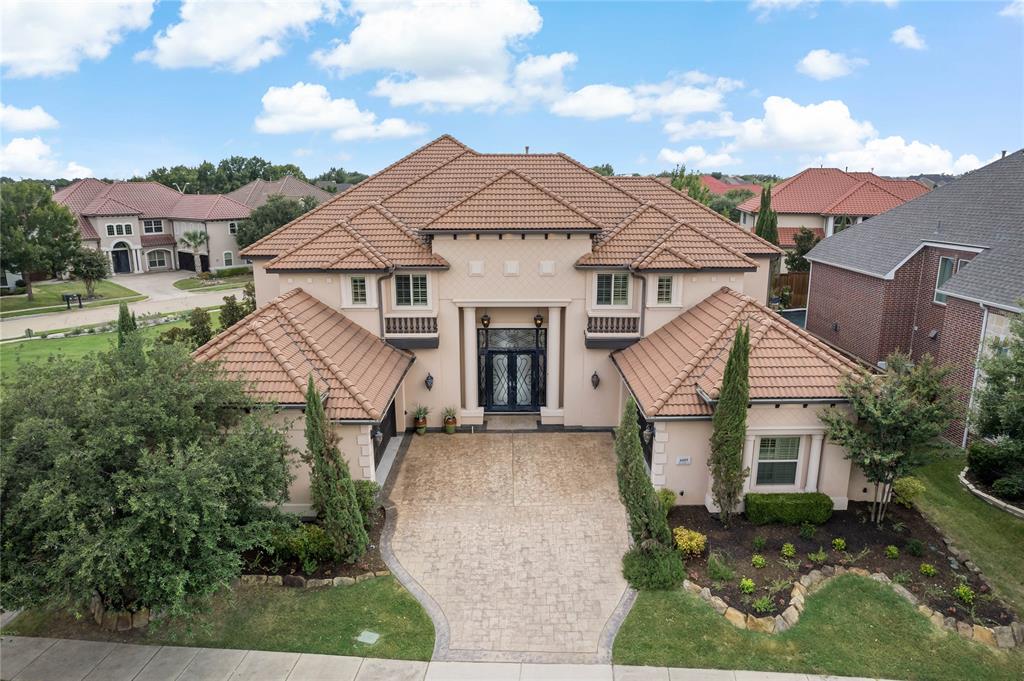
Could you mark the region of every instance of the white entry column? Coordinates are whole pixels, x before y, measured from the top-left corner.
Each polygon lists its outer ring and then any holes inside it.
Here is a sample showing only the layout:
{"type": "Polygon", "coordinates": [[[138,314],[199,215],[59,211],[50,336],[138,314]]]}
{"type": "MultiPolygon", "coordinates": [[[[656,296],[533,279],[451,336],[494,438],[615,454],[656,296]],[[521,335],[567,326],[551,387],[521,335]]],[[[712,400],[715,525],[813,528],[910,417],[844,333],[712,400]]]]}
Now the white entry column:
{"type": "Polygon", "coordinates": [[[811,435],[811,442],[807,475],[805,486],[805,492],[818,492],[818,482],[824,437],[823,433],[815,433],[811,435]]]}
{"type": "Polygon", "coordinates": [[[547,309],[548,322],[546,344],[546,373],[545,377],[546,391],[546,404],[541,410],[541,420],[543,424],[564,424],[564,411],[561,407],[560,402],[561,349],[562,343],[561,318],[561,308],[552,306],[547,309]]]}
{"type": "Polygon", "coordinates": [[[464,364],[463,371],[465,405],[461,415],[463,424],[481,424],[483,420],[483,409],[479,406],[478,383],[479,379],[476,319],[476,307],[462,307],[464,364]]]}

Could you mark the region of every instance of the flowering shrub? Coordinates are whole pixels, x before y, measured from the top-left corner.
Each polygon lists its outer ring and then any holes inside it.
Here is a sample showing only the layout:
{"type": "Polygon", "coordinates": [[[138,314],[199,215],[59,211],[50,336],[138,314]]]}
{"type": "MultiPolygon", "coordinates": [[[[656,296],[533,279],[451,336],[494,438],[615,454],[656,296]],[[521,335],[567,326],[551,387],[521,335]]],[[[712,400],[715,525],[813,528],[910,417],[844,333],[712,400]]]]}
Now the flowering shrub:
{"type": "Polygon", "coordinates": [[[676,527],[673,531],[676,546],[683,555],[689,557],[695,557],[701,555],[705,551],[707,544],[707,536],[694,530],[690,530],[683,527],[676,527]]]}
{"type": "Polygon", "coordinates": [[[747,578],[742,578],[739,583],[739,590],[743,593],[748,595],[754,593],[756,586],[754,580],[747,578]]]}

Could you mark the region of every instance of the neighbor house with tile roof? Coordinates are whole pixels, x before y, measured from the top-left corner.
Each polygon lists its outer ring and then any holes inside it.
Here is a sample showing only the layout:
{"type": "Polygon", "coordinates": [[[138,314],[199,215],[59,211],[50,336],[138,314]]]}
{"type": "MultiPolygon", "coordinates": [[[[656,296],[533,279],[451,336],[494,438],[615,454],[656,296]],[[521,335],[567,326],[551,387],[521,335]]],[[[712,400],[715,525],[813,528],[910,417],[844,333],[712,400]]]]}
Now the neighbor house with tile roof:
{"type": "Polygon", "coordinates": [[[181,269],[196,271],[215,270],[245,265],[239,257],[235,233],[239,222],[248,217],[251,211],[249,207],[227,196],[219,195],[183,194],[162,184],[150,181],[109,182],[88,178],[78,180],[54,193],[53,200],[69,208],[76,218],[83,243],[108,255],[113,273],[137,273],[181,269]],[[188,231],[203,231],[209,236],[206,244],[195,253],[181,242],[181,237],[188,231]]]}
{"type": "MultiPolygon", "coordinates": [[[[1007,335],[1010,315],[1021,312],[1024,285],[1024,204],[1021,200],[1024,186],[1024,150],[1020,150],[819,243],[807,256],[811,266],[807,320],[807,329],[837,347],[874,365],[880,362],[897,349],[918,359],[926,353],[955,367],[951,382],[967,407],[979,377],[978,360],[994,340],[1007,335]]],[[[959,445],[967,442],[967,430],[961,420],[946,435],[959,445]]]]}
{"type": "MultiPolygon", "coordinates": [[[[416,405],[429,408],[428,427],[441,428],[443,408],[453,407],[463,429],[485,429],[492,416],[525,413],[546,428],[608,428],[617,424],[628,396],[636,397],[643,445],[653,484],[676,491],[679,503],[705,504],[708,490],[707,443],[725,355],[739,324],[750,325],[752,350],[750,426],[744,454],[752,472],[747,488],[754,491],[822,491],[843,509],[850,498],[862,498],[862,484],[839,449],[825,443],[819,411],[843,403],[838,381],[857,365],[765,307],[770,263],[781,251],[653,177],[603,177],[564,154],[492,154],[476,152],[446,134],[244,249],[254,268],[258,310],[196,351],[199,360],[220,362],[233,375],[246,379],[257,400],[278,404],[295,446],[302,449],[302,396],[310,376],[321,391],[354,477],[385,481],[391,437],[411,427],[416,405]]],[[[301,512],[309,509],[308,475],[298,461],[290,508],[301,512]]]]}
{"type": "Polygon", "coordinates": [[[257,208],[265,204],[270,197],[275,195],[297,200],[309,198],[317,205],[331,198],[333,194],[324,189],[299,179],[291,175],[287,175],[277,180],[269,180],[257,179],[225,195],[253,209],[257,208]]]}
{"type": "MultiPolygon", "coordinates": [[[[835,168],[810,168],[771,187],[772,208],[778,216],[779,244],[786,249],[795,248],[794,237],[801,227],[809,229],[821,238],[825,238],[848,227],[883,213],[910,200],[927,193],[928,189],[918,181],[884,178],[869,172],[849,172],[835,168]]],[[[760,204],[759,194],[740,204],[740,225],[749,230],[754,229],[760,204]]]]}
{"type": "Polygon", "coordinates": [[[739,178],[735,178],[728,176],[724,176],[717,178],[712,175],[705,174],[700,176],[701,183],[713,194],[721,196],[726,194],[731,191],[748,191],[758,195],[761,190],[761,185],[754,183],[748,183],[744,182],[739,178]]]}

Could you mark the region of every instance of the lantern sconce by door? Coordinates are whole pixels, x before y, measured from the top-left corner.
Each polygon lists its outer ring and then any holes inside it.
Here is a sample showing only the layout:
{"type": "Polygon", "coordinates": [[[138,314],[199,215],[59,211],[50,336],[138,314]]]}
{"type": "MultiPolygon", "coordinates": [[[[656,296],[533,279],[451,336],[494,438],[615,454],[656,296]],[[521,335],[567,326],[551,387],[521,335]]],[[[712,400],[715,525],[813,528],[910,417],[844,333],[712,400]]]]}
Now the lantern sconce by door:
{"type": "Polygon", "coordinates": [[[600,383],[600,378],[596,370],[595,370],[591,377],[591,382],[593,389],[597,389],[600,383]]]}
{"type": "Polygon", "coordinates": [[[432,390],[434,383],[434,377],[428,371],[428,373],[424,381],[424,384],[428,391],[432,390]]]}

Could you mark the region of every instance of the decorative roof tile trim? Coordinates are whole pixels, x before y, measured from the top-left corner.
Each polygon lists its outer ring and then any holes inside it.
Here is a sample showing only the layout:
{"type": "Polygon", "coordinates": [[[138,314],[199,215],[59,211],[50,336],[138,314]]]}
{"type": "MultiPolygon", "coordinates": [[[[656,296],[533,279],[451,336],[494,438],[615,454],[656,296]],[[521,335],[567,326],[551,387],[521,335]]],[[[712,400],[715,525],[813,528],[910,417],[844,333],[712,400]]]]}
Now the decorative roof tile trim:
{"type": "MultiPolygon", "coordinates": [[[[429,249],[429,245],[425,239],[402,221],[389,210],[379,201],[352,215],[353,218],[369,209],[374,209],[386,219],[403,231],[405,234],[424,247],[429,249]]],[[[435,256],[443,260],[440,256],[435,256]]]]}
{"type": "Polygon", "coordinates": [[[534,187],[553,200],[579,216],[596,227],[598,232],[605,231],[608,227],[588,214],[583,210],[570,201],[552,191],[528,175],[519,170],[509,167],[500,172],[489,179],[474,191],[454,202],[429,218],[420,229],[429,229],[430,225],[476,196],[506,176],[513,175],[518,177],[534,187]]]}
{"type": "Polygon", "coordinates": [[[655,416],[689,376],[699,363],[722,337],[746,306],[742,301],[733,307],[729,314],[707,338],[691,359],[687,362],[665,390],[659,396],[652,405],[651,416],[655,416]]]}
{"type": "Polygon", "coordinates": [[[382,415],[373,405],[370,401],[341,370],[334,360],[328,357],[320,344],[309,334],[291,311],[287,308],[277,307],[304,341],[309,345],[318,358],[328,369],[334,377],[359,404],[362,409],[374,420],[380,420],[382,415]]]}
{"type": "MultiPolygon", "coordinates": [[[[376,249],[360,234],[348,224],[348,219],[346,218],[328,226],[287,251],[275,257],[267,263],[266,267],[268,271],[274,268],[274,263],[280,261],[302,249],[321,237],[338,228],[342,229],[355,239],[362,247],[362,251],[371,262],[376,261],[380,269],[387,269],[393,267],[393,263],[376,249]]],[[[326,265],[315,269],[329,269],[330,265],[336,264],[353,253],[357,248],[352,248],[331,260],[326,265]]]]}
{"type": "MultiPolygon", "coordinates": [[[[714,243],[735,256],[756,268],[758,264],[752,258],[725,243],[701,229],[680,221],[668,230],[631,264],[631,268],[639,268],[644,260],[648,261],[656,254],[658,249],[668,238],[676,233],[679,229],[684,227],[714,243]]],[[[668,249],[684,261],[693,264],[697,269],[701,269],[692,258],[680,254],[676,249],[669,247],[668,249]]],[[[656,207],[655,208],[669,217],[675,217],[656,207]]]]}
{"type": "Polygon", "coordinates": [[[83,212],[83,215],[102,217],[111,216],[122,215],[143,214],[142,210],[125,202],[112,197],[106,196],[96,208],[87,213],[83,212]],[[107,206],[112,205],[118,207],[118,210],[113,210],[107,206]]]}
{"type": "MultiPolygon", "coordinates": [[[[721,354],[731,350],[731,346],[727,345],[721,348],[719,355],[707,365],[697,378],[696,383],[702,393],[713,399],[717,398],[720,391],[715,384],[705,380],[714,363],[721,357],[721,354]]],[[[745,321],[749,324],[750,320],[756,320],[759,322],[757,328],[751,337],[749,343],[749,350],[751,354],[760,341],[764,338],[768,331],[774,324],[773,320],[755,313],[749,314],[745,321]]]]}
{"type": "Polygon", "coordinates": [[[444,134],[432,141],[412,151],[379,171],[372,176],[338,194],[331,199],[315,207],[310,211],[289,222],[241,250],[239,255],[244,257],[256,247],[292,225],[317,213],[352,193],[369,181],[396,167],[418,153],[442,140],[449,140],[465,150],[461,154],[457,154],[418,176],[403,186],[370,203],[383,201],[420,180],[456,159],[461,157],[468,153],[476,154],[476,152],[448,134],[444,134]]]}
{"type": "Polygon", "coordinates": [[[657,207],[651,202],[643,202],[631,213],[627,216],[617,225],[613,227],[599,236],[594,245],[594,249],[610,240],[639,218],[646,210],[657,207]]]}
{"type": "MultiPolygon", "coordinates": [[[[274,343],[264,327],[268,321],[260,319],[253,322],[249,327],[256,335],[285,372],[300,392],[306,390],[308,377],[304,379],[299,373],[298,369],[286,358],[282,349],[274,343]]],[[[283,313],[283,309],[273,303],[274,308],[283,313]]],[[[323,376],[318,376],[321,382],[325,383],[323,376]]]]}
{"type": "Polygon", "coordinates": [[[270,304],[275,304],[285,301],[302,292],[302,288],[295,288],[277,297],[264,306],[261,306],[209,341],[195,350],[192,354],[197,359],[208,359],[214,356],[215,352],[223,349],[232,343],[248,329],[248,324],[260,318],[270,304]]]}

